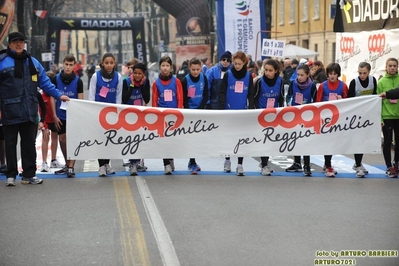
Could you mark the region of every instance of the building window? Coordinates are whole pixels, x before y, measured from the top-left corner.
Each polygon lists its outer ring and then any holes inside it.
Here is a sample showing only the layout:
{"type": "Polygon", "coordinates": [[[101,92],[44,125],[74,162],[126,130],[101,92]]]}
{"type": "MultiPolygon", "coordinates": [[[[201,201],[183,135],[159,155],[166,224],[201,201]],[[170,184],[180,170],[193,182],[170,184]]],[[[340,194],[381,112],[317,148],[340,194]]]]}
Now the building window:
{"type": "Polygon", "coordinates": [[[314,0],[314,14],[313,19],[316,20],[320,19],[320,1],[318,0],[314,0]]]}
{"type": "Polygon", "coordinates": [[[337,12],[336,8],[336,4],[334,3],[333,2],[330,6],[330,19],[334,19],[335,17],[336,12],[337,12]]]}
{"type": "MultiPolygon", "coordinates": [[[[295,0],[290,0],[290,21],[288,21],[292,24],[295,23],[295,0]]],[[[281,2],[283,2],[282,0],[281,2]]]]}
{"type": "MultiPolygon", "coordinates": [[[[316,44],[318,43],[314,44],[314,51],[317,52],[318,52],[318,44],[316,44]]],[[[315,57],[315,60],[318,60],[317,54],[315,57]]]]}
{"type": "Polygon", "coordinates": [[[302,21],[308,21],[308,0],[303,0],[303,8],[302,17],[302,21]]]}
{"type": "Polygon", "coordinates": [[[302,47],[308,49],[309,47],[309,40],[305,39],[307,40],[302,40],[302,47]]]}
{"type": "Polygon", "coordinates": [[[280,1],[279,4],[280,4],[279,7],[279,25],[284,25],[284,1],[280,1]]]}

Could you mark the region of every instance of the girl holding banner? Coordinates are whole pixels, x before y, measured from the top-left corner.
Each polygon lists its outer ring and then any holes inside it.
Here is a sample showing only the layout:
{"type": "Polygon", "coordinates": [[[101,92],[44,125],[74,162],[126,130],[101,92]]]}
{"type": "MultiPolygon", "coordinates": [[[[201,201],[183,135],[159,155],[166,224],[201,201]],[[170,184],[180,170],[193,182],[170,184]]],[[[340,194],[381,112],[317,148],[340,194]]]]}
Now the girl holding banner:
{"type": "MultiPolygon", "coordinates": [[[[247,58],[245,53],[241,51],[237,51],[232,57],[233,61],[233,67],[227,71],[223,78],[223,84],[220,89],[219,96],[219,109],[234,110],[251,109],[255,109],[254,102],[254,95],[255,91],[254,88],[252,75],[247,71],[247,58]]],[[[243,157],[238,157],[238,162],[237,166],[236,171],[237,176],[243,176],[245,175],[242,164],[243,162],[243,157]]],[[[226,160],[230,160],[230,158],[226,156],[226,160]]]]}

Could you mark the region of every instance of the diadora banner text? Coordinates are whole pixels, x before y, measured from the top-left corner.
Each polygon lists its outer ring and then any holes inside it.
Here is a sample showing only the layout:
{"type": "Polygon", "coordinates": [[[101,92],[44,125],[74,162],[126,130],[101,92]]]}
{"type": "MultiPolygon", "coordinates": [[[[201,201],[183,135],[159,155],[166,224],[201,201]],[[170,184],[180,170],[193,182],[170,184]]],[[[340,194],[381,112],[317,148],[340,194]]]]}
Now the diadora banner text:
{"type": "Polygon", "coordinates": [[[163,158],[218,157],[227,155],[236,156],[315,155],[334,154],[380,153],[381,112],[381,98],[374,95],[291,107],[249,110],[205,110],[171,109],[123,105],[113,105],[82,100],[72,100],[67,103],[67,151],[69,159],[81,159],[163,158]]]}

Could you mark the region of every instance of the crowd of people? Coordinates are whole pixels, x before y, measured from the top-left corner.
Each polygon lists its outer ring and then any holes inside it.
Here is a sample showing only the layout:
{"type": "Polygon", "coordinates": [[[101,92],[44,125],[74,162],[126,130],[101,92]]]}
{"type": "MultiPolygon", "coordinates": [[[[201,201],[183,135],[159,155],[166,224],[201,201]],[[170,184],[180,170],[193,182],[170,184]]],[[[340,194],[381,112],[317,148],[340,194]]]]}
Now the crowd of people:
{"type": "MultiPolygon", "coordinates": [[[[358,77],[351,80],[349,86],[339,79],[341,72],[340,64],[331,63],[325,68],[321,61],[309,61],[305,59],[286,59],[282,61],[271,59],[253,62],[251,56],[239,51],[233,53],[226,51],[221,54],[218,64],[212,65],[208,58],[201,59],[195,58],[185,61],[181,68],[173,75],[173,62],[169,56],[162,56],[159,62],[159,76],[151,85],[148,79],[146,65],[135,58],[127,62],[128,75],[124,77],[116,71],[116,61],[113,53],[104,53],[100,63],[100,70],[96,71],[92,60],[86,69],[86,73],[89,77],[89,100],[108,103],[146,106],[151,101],[152,107],[201,109],[236,110],[273,108],[306,104],[374,94],[378,94],[383,98],[382,109],[383,156],[387,169],[385,174],[389,177],[398,177],[399,145],[395,145],[393,161],[391,157],[392,140],[399,144],[399,109],[396,104],[399,97],[399,89],[391,90],[399,86],[398,59],[389,58],[386,63],[386,75],[378,81],[370,75],[371,65],[365,61],[358,65],[358,77]]],[[[40,184],[44,181],[36,177],[36,150],[35,143],[37,131],[42,131],[43,162],[40,171],[48,172],[50,167],[60,167],[54,174],[62,174],[69,178],[75,177],[74,160],[69,160],[66,149],[66,102],[70,99],[83,99],[83,68],[78,60],[72,55],[66,55],[63,60],[63,69],[58,73],[46,72],[37,60],[29,55],[24,49],[25,36],[17,31],[9,35],[8,48],[0,52],[0,87],[2,130],[0,136],[0,171],[4,172],[7,186],[15,186],[15,179],[18,174],[16,149],[18,133],[21,139],[22,184],[40,184]],[[66,163],[62,165],[55,159],[58,142],[66,163]],[[51,162],[47,165],[48,144],[51,139],[51,162]],[[37,96],[37,88],[41,88],[41,94],[37,96]]],[[[302,172],[306,176],[312,176],[310,155],[296,155],[292,165],[285,170],[289,172],[302,172]]],[[[141,171],[147,171],[143,158],[131,158],[128,163],[130,176],[135,176],[141,171]]],[[[368,172],[362,164],[363,154],[355,154],[353,167],[357,177],[364,177],[368,172]]],[[[109,159],[98,159],[100,177],[116,173],[111,167],[109,159]]],[[[332,155],[324,155],[324,170],[326,177],[334,177],[337,173],[332,164],[332,155]]],[[[272,175],[273,171],[269,164],[269,158],[266,154],[260,158],[261,174],[265,176],[272,175]]],[[[175,170],[173,158],[163,158],[164,175],[170,175],[175,170]]],[[[194,158],[189,158],[188,169],[193,176],[202,170],[194,158]]],[[[235,174],[244,177],[243,158],[238,157],[235,174]]],[[[226,156],[223,167],[223,172],[231,172],[231,158],[226,156]]]]}

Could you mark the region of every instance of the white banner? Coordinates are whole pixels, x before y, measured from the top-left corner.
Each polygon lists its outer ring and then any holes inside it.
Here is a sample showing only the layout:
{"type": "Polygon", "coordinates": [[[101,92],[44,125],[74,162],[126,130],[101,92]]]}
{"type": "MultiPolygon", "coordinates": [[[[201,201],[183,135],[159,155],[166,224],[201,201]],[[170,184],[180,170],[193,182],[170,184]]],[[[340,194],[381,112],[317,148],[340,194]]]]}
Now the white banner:
{"type": "MultiPolygon", "coordinates": [[[[243,1],[232,1],[224,0],[223,12],[224,16],[224,21],[225,47],[224,51],[231,51],[233,54],[237,51],[241,51],[252,55],[253,59],[256,60],[255,55],[257,46],[260,52],[261,42],[260,37],[256,44],[257,35],[261,30],[261,20],[263,13],[260,7],[259,0],[243,1]]],[[[260,54],[259,51],[257,57],[260,54]]]]}
{"type": "Polygon", "coordinates": [[[364,61],[369,63],[371,66],[371,74],[378,80],[381,76],[385,75],[385,69],[387,58],[399,58],[399,50],[395,48],[399,47],[399,40],[397,37],[399,33],[399,29],[392,30],[386,30],[366,31],[355,33],[351,32],[345,33],[336,33],[336,54],[337,56],[336,61],[341,65],[341,78],[348,86],[352,79],[358,76],[358,67],[359,63],[364,61]]]}
{"type": "Polygon", "coordinates": [[[236,156],[316,155],[331,154],[380,153],[381,137],[380,119],[381,99],[374,95],[291,107],[249,110],[207,110],[171,109],[123,105],[113,105],[82,100],[72,100],[67,103],[67,152],[70,159],[86,159],[161,158],[219,157],[227,155],[236,156]]]}

